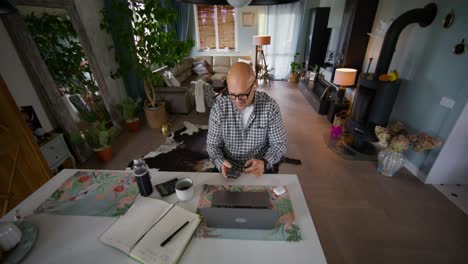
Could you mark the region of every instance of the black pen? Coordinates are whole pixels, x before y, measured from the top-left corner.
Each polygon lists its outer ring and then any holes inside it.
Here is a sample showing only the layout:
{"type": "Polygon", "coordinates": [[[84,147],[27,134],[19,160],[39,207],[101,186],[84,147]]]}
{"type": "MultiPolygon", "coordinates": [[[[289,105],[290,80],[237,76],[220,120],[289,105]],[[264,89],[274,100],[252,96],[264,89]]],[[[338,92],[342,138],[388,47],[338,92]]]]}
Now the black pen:
{"type": "Polygon", "coordinates": [[[164,247],[174,236],[188,224],[189,224],[190,221],[187,221],[172,234],[165,240],[159,245],[162,247],[164,247]]]}

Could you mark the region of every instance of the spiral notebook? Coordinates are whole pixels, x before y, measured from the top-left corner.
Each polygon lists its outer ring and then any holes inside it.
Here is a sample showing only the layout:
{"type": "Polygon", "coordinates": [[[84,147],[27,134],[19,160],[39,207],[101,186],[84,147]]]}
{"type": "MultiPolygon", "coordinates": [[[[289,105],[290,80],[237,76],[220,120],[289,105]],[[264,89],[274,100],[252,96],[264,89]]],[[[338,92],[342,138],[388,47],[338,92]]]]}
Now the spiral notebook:
{"type": "Polygon", "coordinates": [[[139,197],[130,208],[125,215],[122,216],[98,239],[103,243],[118,249],[130,256],[143,263],[152,263],[156,264],[165,263],[177,263],[201,221],[201,217],[174,204],[151,198],[139,197]],[[189,223],[181,230],[163,247],[159,246],[164,241],[189,220],[189,223]]]}

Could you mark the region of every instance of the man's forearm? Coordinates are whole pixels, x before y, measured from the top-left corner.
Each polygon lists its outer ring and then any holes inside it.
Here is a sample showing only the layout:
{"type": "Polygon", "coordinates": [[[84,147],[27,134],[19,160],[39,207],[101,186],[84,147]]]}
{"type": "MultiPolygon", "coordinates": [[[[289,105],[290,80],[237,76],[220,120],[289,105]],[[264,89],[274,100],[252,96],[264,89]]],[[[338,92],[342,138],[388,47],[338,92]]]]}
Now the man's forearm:
{"type": "Polygon", "coordinates": [[[224,156],[223,152],[221,148],[221,147],[216,146],[212,145],[207,145],[207,151],[210,159],[213,164],[220,170],[221,170],[221,165],[225,159],[224,156]]]}
{"type": "Polygon", "coordinates": [[[263,158],[267,163],[265,164],[266,168],[270,168],[275,164],[279,162],[285,154],[286,150],[286,143],[282,144],[276,144],[270,147],[263,158]]]}

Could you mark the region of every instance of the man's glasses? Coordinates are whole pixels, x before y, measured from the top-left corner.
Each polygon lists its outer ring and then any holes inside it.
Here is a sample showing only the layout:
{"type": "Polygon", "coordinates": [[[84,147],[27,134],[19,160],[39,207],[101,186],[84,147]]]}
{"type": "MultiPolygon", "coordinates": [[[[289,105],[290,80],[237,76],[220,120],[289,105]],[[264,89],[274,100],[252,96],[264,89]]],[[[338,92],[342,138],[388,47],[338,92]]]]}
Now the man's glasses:
{"type": "Polygon", "coordinates": [[[237,97],[240,101],[246,101],[248,98],[254,86],[255,82],[255,79],[252,84],[251,84],[249,89],[247,93],[243,94],[228,94],[230,100],[235,101],[237,97]]]}

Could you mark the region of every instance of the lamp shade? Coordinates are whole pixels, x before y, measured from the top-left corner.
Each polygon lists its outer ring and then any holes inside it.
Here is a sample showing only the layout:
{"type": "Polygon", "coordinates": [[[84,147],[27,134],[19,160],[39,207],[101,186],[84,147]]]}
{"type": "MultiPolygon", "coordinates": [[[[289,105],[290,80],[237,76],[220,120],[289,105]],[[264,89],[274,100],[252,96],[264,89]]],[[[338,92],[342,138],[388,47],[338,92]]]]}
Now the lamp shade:
{"type": "Polygon", "coordinates": [[[345,86],[349,86],[354,84],[356,79],[357,71],[356,69],[346,68],[337,68],[335,72],[333,83],[338,85],[345,86]]]}
{"type": "Polygon", "coordinates": [[[257,36],[253,36],[253,41],[254,45],[260,46],[265,45],[269,45],[271,41],[271,36],[267,35],[255,35],[257,36]]]}
{"type": "Polygon", "coordinates": [[[253,0],[227,0],[228,3],[232,6],[236,8],[238,8],[249,5],[252,1],[253,0]]]}

